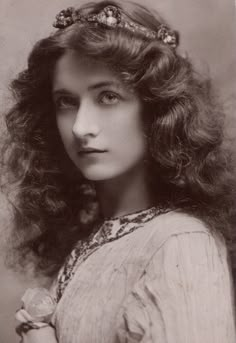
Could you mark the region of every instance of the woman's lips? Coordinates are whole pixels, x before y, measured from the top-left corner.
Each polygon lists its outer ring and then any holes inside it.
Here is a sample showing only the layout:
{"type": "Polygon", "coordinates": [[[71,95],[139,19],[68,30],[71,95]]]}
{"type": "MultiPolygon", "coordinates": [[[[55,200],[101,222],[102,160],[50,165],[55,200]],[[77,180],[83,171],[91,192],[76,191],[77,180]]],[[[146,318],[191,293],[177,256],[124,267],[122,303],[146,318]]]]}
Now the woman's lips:
{"type": "Polygon", "coordinates": [[[106,150],[102,150],[90,148],[84,148],[86,149],[82,149],[77,153],[81,156],[90,155],[96,154],[100,154],[106,152],[106,150]]]}

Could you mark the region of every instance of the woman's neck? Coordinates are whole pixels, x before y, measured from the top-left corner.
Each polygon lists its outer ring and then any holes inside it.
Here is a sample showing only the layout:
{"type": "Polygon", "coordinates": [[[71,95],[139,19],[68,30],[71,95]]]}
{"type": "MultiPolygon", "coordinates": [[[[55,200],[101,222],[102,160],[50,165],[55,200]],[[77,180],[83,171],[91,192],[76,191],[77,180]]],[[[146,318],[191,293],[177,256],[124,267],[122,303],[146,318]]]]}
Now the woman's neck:
{"type": "Polygon", "coordinates": [[[132,170],[116,178],[108,180],[103,181],[96,183],[96,189],[99,202],[100,206],[103,216],[107,218],[112,217],[117,217],[150,207],[154,205],[154,197],[148,186],[146,171],[142,169],[137,170],[132,170]]]}

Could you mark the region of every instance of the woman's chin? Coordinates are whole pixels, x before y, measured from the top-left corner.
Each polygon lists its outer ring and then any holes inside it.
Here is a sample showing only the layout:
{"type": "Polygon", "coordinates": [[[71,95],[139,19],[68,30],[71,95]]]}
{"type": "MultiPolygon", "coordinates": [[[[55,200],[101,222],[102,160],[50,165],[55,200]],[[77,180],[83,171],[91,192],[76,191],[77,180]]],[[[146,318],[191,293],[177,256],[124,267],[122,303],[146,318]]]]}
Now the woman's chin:
{"type": "Polygon", "coordinates": [[[118,176],[114,171],[107,169],[103,167],[103,168],[90,167],[85,169],[80,168],[80,170],[83,176],[87,179],[91,181],[104,181],[115,177],[118,176]]]}

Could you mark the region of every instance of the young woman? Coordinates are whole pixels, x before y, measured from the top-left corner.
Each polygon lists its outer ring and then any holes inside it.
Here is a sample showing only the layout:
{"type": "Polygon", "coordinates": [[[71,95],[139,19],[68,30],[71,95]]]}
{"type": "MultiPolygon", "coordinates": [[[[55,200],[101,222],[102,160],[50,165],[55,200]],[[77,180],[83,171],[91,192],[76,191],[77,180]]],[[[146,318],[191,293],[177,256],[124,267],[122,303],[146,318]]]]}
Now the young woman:
{"type": "Polygon", "coordinates": [[[28,291],[23,298],[23,308],[17,312],[17,319],[22,323],[16,328],[23,342],[73,343],[116,342],[234,343],[236,338],[232,271],[228,248],[232,240],[233,187],[230,162],[223,147],[222,114],[211,91],[210,83],[196,75],[189,60],[177,53],[178,34],[169,28],[160,16],[137,4],[126,2],[104,1],[85,5],[78,9],[69,8],[59,13],[54,25],[57,29],[52,35],[38,42],[29,57],[28,66],[12,84],[17,101],[6,117],[10,138],[5,155],[17,186],[14,208],[18,255],[23,263],[33,261],[36,272],[49,276],[53,280],[50,292],[40,289],[28,291]]]}

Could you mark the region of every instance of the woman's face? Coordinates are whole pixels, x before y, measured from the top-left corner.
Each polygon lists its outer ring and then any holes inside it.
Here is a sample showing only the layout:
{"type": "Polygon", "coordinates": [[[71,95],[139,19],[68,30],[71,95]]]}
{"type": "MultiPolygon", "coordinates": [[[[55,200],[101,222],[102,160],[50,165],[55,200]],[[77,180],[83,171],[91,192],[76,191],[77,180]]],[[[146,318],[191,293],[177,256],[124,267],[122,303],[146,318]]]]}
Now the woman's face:
{"type": "Polygon", "coordinates": [[[143,129],[142,112],[141,102],[136,94],[121,82],[118,78],[106,65],[78,56],[77,52],[69,51],[58,60],[56,65],[53,80],[53,97],[55,106],[57,123],[60,135],[66,151],[71,159],[84,176],[88,180],[99,181],[114,178],[142,165],[146,152],[146,141],[143,129]]]}

